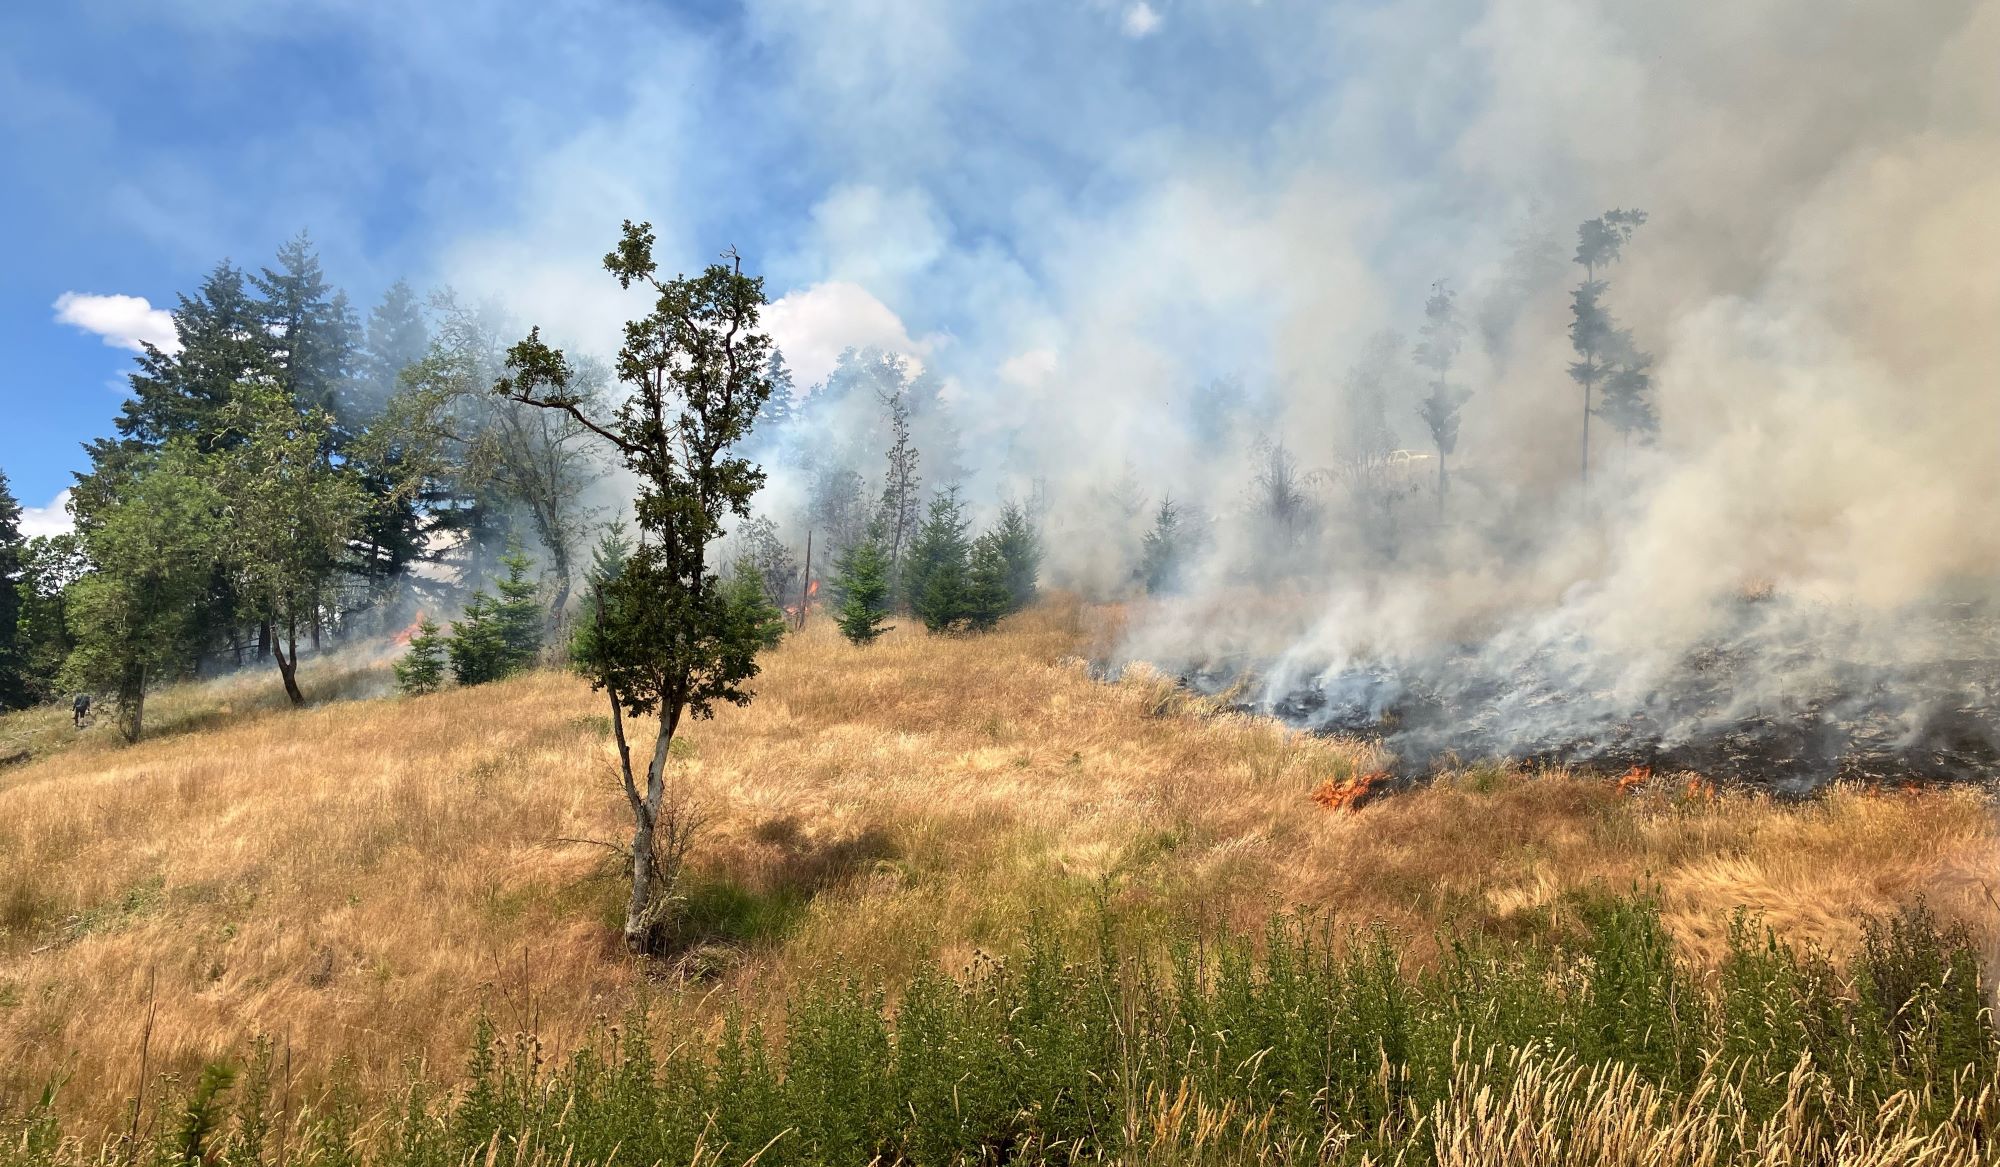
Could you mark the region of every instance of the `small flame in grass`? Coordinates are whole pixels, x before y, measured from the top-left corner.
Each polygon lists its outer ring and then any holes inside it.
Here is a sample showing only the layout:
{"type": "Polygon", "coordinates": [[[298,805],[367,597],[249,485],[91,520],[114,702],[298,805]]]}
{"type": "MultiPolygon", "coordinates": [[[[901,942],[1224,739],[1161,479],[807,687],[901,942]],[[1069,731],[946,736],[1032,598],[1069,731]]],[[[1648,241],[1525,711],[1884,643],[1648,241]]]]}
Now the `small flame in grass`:
{"type": "Polygon", "coordinates": [[[1341,810],[1354,811],[1389,774],[1384,770],[1377,770],[1339,781],[1329,778],[1323,781],[1311,793],[1312,800],[1328,810],[1341,810]]]}
{"type": "Polygon", "coordinates": [[[1686,787],[1686,797],[1691,800],[1710,801],[1715,801],[1718,796],[1717,790],[1713,782],[1701,776],[1697,775],[1690,778],[1686,787]]]}
{"type": "Polygon", "coordinates": [[[819,580],[813,579],[808,582],[806,594],[808,599],[815,597],[819,589],[819,580]]]}
{"type": "Polygon", "coordinates": [[[1630,795],[1652,778],[1652,767],[1641,765],[1634,765],[1616,780],[1616,790],[1619,795],[1630,795]]]}
{"type": "Polygon", "coordinates": [[[391,639],[394,645],[408,645],[421,629],[422,624],[426,617],[424,612],[419,611],[408,626],[394,635],[391,639]]]}

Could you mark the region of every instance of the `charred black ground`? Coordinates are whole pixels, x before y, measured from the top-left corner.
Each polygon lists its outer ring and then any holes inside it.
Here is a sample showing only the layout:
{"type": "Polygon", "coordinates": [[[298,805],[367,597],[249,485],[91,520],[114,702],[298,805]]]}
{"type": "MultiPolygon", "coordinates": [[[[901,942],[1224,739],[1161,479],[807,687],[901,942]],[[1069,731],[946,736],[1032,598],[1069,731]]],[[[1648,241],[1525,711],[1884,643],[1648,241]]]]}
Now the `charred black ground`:
{"type": "Polygon", "coordinates": [[[1786,646],[1755,639],[1712,644],[1686,655],[1666,683],[1637,698],[1582,679],[1569,646],[1498,664],[1492,646],[1462,646],[1422,662],[1373,662],[1307,672],[1311,680],[1286,684],[1240,661],[1183,669],[1182,682],[1198,692],[1258,694],[1237,706],[1313,732],[1377,739],[1394,755],[1397,775],[1415,779],[1447,765],[1499,759],[1617,771],[1643,765],[1664,772],[1686,771],[1790,794],[1807,794],[1833,781],[1945,783],[1989,780],[2000,775],[2000,654],[1994,620],[1983,610],[1962,606],[1940,616],[1924,633],[1947,651],[1917,663],[1862,663],[1806,642],[1786,646]]]}

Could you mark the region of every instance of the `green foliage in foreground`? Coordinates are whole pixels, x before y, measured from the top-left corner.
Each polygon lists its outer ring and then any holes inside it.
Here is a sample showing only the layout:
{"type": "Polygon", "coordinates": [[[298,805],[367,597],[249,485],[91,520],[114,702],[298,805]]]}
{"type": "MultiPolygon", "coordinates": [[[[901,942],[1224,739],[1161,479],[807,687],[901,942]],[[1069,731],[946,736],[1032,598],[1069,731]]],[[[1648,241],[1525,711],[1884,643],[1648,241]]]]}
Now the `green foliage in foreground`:
{"type": "Polygon", "coordinates": [[[1436,965],[1414,972],[1384,931],[1338,933],[1305,919],[1279,919],[1263,937],[1192,937],[1142,953],[1120,947],[1110,921],[1084,952],[1037,932],[1017,958],[981,961],[958,978],[925,973],[891,997],[845,973],[828,973],[791,1001],[782,1044],[741,1019],[708,1031],[662,1031],[639,1015],[553,1066],[531,1042],[501,1042],[483,1025],[464,1087],[445,1093],[416,1077],[400,1107],[368,1120],[336,1096],[278,1152],[269,1120],[269,1048],[247,1061],[233,1119],[217,1123],[221,1077],[205,1075],[185,1100],[167,1102],[159,1147],[91,1149],[62,1140],[45,1106],[0,1134],[0,1167],[32,1167],[87,1158],[210,1164],[375,1162],[403,1167],[455,1167],[463,1163],[777,1164],[1135,1162],[1754,1162],[1783,1151],[1788,1162],[1904,1162],[1928,1138],[1936,1163],[1989,1161],[1996,1149],[1996,1040],[1971,939],[1916,910],[1873,928],[1842,974],[1823,956],[1791,949],[1739,918],[1720,974],[1701,974],[1676,960],[1653,902],[1621,898],[1584,904],[1587,926],[1562,945],[1448,937],[1436,965]]]}

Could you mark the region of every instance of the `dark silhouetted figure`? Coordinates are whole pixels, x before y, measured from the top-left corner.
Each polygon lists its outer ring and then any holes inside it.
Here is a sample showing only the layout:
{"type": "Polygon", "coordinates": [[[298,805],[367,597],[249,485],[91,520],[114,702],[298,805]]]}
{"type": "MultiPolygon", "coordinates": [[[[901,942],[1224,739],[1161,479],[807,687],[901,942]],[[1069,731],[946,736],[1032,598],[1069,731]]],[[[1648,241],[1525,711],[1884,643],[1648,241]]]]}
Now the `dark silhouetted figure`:
{"type": "Polygon", "coordinates": [[[80,729],[85,726],[91,703],[91,696],[87,693],[79,693],[74,696],[72,705],[75,728],[80,729]]]}

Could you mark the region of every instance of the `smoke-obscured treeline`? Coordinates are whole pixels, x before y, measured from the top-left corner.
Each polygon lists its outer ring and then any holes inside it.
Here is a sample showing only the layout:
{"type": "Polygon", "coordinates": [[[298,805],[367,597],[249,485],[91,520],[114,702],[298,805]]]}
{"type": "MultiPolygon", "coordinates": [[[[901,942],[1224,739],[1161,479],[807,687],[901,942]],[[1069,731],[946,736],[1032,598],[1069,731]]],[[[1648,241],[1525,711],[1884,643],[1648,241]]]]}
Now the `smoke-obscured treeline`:
{"type": "MultiPolygon", "coordinates": [[[[328,279],[304,234],[281,247],[272,266],[248,272],[224,261],[173,309],[176,344],[144,349],[110,436],[94,440],[70,501],[74,532],[22,539],[17,504],[0,476],[0,593],[0,708],[14,708],[78,690],[115,698],[122,727],[136,738],[149,687],[204,672],[269,664],[297,704],[299,657],[349,643],[413,642],[411,691],[438,685],[444,654],[461,683],[489,680],[528,663],[566,632],[586,568],[623,557],[629,525],[612,463],[578,418],[494,393],[507,364],[502,315],[442,290],[425,297],[399,281],[364,315],[328,279]]],[[[1004,503],[991,531],[975,535],[961,498],[960,439],[938,384],[899,356],[849,351],[826,383],[799,390],[775,350],[765,371],[774,390],[757,417],[748,452],[796,473],[798,497],[738,523],[710,556],[779,621],[802,619],[827,583],[855,640],[870,640],[890,612],[909,612],[935,631],[986,628],[1033,597],[1040,548],[1022,504],[1004,503]]],[[[587,413],[616,407],[605,366],[581,358],[568,388],[587,413]]]]}
{"type": "MultiPolygon", "coordinates": [[[[143,352],[111,436],[92,442],[71,503],[76,532],[23,543],[7,518],[12,577],[7,704],[49,699],[63,689],[105,689],[136,711],[147,685],[198,671],[272,660],[295,701],[298,653],[467,612],[476,626],[511,546],[514,605],[540,605],[544,638],[561,629],[594,540],[622,528],[612,467],[575,417],[494,395],[511,321],[446,289],[424,296],[398,281],[364,314],[328,279],[304,234],[255,272],[223,262],[173,310],[177,344],[143,352]],[[524,549],[539,574],[528,596],[524,549]]],[[[822,383],[799,387],[777,350],[767,372],[772,388],[745,449],[771,476],[755,515],[731,532],[718,560],[755,576],[773,607],[800,614],[828,583],[844,605],[857,582],[873,598],[845,618],[865,641],[889,611],[911,612],[933,629],[986,626],[1034,595],[1046,531],[1054,532],[1059,581],[1103,595],[1176,591],[1228,527],[1249,571],[1264,580],[1315,567],[1321,531],[1337,529],[1369,554],[1394,559],[1415,513],[1444,518],[1461,409],[1474,393],[1464,381],[1468,336],[1502,336],[1492,295],[1471,318],[1442,280],[1426,303],[1416,341],[1379,335],[1339,386],[1340,433],[1326,444],[1277,435],[1268,399],[1226,379],[1200,387],[1176,406],[1204,444],[1182,497],[1142,490],[1128,464],[1052,512],[1046,477],[1002,435],[966,436],[942,377],[905,353],[848,349],[822,383]],[[1241,467],[1235,500],[1206,482],[1227,466],[1241,467]]],[[[1653,432],[1646,356],[1604,308],[1605,272],[1644,215],[1619,211],[1584,225],[1571,324],[1584,427],[1596,413],[1627,441],[1653,432]]],[[[1552,240],[1525,241],[1504,296],[1557,271],[1552,240]]],[[[571,385],[586,413],[615,404],[606,367],[584,358],[571,385]]]]}

